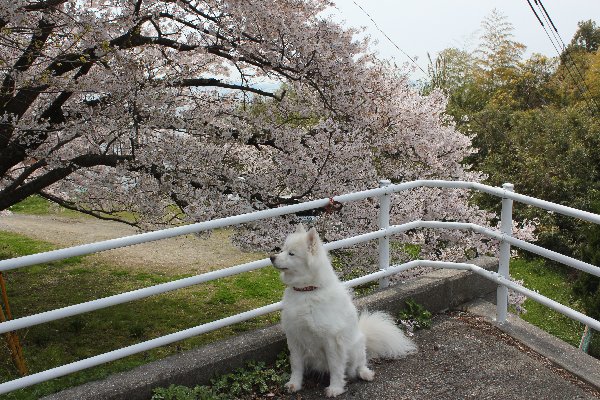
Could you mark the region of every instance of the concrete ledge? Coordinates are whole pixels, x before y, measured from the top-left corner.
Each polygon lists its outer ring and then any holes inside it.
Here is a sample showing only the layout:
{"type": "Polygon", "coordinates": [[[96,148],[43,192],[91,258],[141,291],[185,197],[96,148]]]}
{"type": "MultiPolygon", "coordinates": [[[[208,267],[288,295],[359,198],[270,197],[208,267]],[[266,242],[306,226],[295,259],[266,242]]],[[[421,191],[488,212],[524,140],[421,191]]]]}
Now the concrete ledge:
{"type": "Polygon", "coordinates": [[[496,313],[495,306],[489,303],[482,301],[475,301],[465,306],[465,311],[485,317],[487,321],[493,324],[501,330],[560,367],[600,390],[600,360],[590,356],[576,348],[544,331],[537,327],[528,323],[515,315],[509,314],[507,322],[500,324],[496,322],[495,317],[496,313]]]}
{"type": "MultiPolygon", "coordinates": [[[[244,333],[235,337],[214,343],[141,366],[130,371],[115,374],[103,380],[92,382],[45,397],[46,400],[81,400],[85,399],[104,400],[145,400],[151,397],[153,388],[174,384],[191,386],[208,383],[215,375],[227,373],[251,360],[273,361],[279,353],[286,348],[285,337],[279,325],[244,333]]],[[[357,307],[378,310],[385,310],[393,314],[405,307],[405,300],[412,299],[434,313],[441,312],[478,298],[484,298],[495,292],[496,285],[482,277],[466,271],[450,270],[435,270],[414,280],[382,290],[356,300],[357,307]]],[[[497,271],[498,260],[491,257],[481,257],[470,262],[484,268],[497,271]]]]}
{"type": "MultiPolygon", "coordinates": [[[[413,299],[431,312],[436,313],[448,310],[477,298],[488,298],[495,295],[496,284],[480,276],[470,272],[446,269],[438,269],[430,272],[413,280],[389,288],[358,299],[355,303],[360,308],[364,307],[387,311],[393,314],[404,308],[404,300],[413,299]]],[[[489,270],[497,270],[498,260],[492,257],[480,257],[469,262],[489,270]]]]}

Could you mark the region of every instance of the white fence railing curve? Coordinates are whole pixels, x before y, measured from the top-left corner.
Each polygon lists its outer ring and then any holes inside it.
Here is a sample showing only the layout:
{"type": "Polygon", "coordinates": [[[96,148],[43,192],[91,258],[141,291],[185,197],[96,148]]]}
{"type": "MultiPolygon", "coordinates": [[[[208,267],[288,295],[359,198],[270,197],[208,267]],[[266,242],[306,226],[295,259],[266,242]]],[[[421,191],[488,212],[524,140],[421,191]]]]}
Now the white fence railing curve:
{"type": "MultiPolygon", "coordinates": [[[[335,196],[333,200],[342,203],[376,197],[380,203],[379,230],[324,244],[328,250],[338,249],[377,239],[379,251],[379,271],[345,282],[347,286],[351,287],[378,280],[381,286],[387,286],[386,277],[419,266],[465,270],[469,270],[498,284],[497,297],[497,322],[506,322],[508,289],[516,291],[596,330],[600,330],[600,322],[581,313],[511,281],[509,273],[510,247],[514,246],[600,277],[600,268],[590,264],[549,250],[525,241],[512,237],[512,202],[516,201],[591,222],[600,224],[600,215],[579,210],[512,192],[512,184],[504,184],[502,188],[494,187],[474,182],[431,180],[419,180],[393,185],[388,181],[381,181],[379,188],[335,196]],[[428,187],[475,190],[502,198],[501,229],[497,231],[471,223],[455,222],[425,221],[418,220],[399,225],[389,225],[389,203],[391,194],[420,187],[428,187]],[[393,266],[389,265],[389,240],[394,234],[422,228],[470,230],[500,241],[499,266],[498,272],[488,271],[473,264],[423,260],[416,260],[393,266]]],[[[0,271],[4,271],[112,249],[271,218],[327,206],[332,199],[326,198],[308,202],[140,234],[10,259],[0,260],[0,271]]],[[[0,384],[0,395],[9,392],[175,342],[279,310],[282,304],[278,302],[157,338],[37,373],[0,384]]],[[[144,298],[268,266],[271,260],[265,258],[260,260],[91,301],[15,319],[0,323],[0,334],[144,298]]]]}

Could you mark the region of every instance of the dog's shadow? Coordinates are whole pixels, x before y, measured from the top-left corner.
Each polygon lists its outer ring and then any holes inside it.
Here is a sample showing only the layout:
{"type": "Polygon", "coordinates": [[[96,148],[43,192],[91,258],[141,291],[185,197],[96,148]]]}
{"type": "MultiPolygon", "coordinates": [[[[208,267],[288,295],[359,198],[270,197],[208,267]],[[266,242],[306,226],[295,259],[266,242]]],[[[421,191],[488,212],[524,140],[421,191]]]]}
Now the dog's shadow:
{"type": "MultiPolygon", "coordinates": [[[[329,373],[326,373],[310,370],[305,372],[302,391],[297,393],[291,394],[288,393],[287,396],[280,398],[291,399],[302,399],[302,392],[303,392],[313,392],[318,394],[320,399],[321,398],[320,394],[325,387],[329,386],[330,382],[330,378],[329,373]]],[[[353,389],[356,389],[356,385],[370,384],[369,383],[357,378],[347,380],[347,391],[341,396],[343,399],[344,395],[352,395],[353,389]]],[[[389,361],[391,360],[379,359],[374,359],[369,362],[375,366],[389,361]]]]}
{"type": "Polygon", "coordinates": [[[319,388],[321,389],[329,385],[330,379],[329,373],[326,373],[314,371],[307,371],[304,375],[304,380],[303,385],[304,389],[314,389],[319,388]]]}

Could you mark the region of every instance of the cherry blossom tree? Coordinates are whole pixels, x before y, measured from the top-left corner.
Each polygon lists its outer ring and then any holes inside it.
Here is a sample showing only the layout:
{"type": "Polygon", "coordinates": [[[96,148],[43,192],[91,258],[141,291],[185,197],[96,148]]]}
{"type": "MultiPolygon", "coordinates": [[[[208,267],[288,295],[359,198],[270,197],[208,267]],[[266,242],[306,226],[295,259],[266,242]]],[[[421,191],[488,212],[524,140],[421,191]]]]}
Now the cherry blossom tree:
{"type": "MultiPolygon", "coordinates": [[[[373,55],[367,39],[357,40],[355,30],[343,28],[325,15],[330,3],[324,0],[281,0],[270,2],[255,0],[102,0],[15,0],[0,3],[0,66],[3,76],[0,97],[0,211],[36,193],[56,203],[103,218],[116,219],[146,229],[159,225],[203,220],[284,205],[374,187],[382,177],[397,182],[427,178],[481,181],[482,176],[461,163],[472,151],[470,138],[456,131],[444,112],[446,99],[440,91],[421,97],[402,71],[373,55]]],[[[465,220],[486,224],[494,216],[469,204],[469,192],[422,189],[396,196],[392,210],[392,223],[417,219],[465,220]]],[[[476,235],[450,232],[416,232],[400,239],[418,241],[423,251],[441,258],[462,259],[469,252],[489,252],[495,245],[476,235]]],[[[327,241],[375,227],[377,210],[374,201],[343,206],[336,214],[316,213],[314,221],[327,241]]],[[[238,243],[271,249],[300,217],[291,216],[239,229],[238,243]]]]}

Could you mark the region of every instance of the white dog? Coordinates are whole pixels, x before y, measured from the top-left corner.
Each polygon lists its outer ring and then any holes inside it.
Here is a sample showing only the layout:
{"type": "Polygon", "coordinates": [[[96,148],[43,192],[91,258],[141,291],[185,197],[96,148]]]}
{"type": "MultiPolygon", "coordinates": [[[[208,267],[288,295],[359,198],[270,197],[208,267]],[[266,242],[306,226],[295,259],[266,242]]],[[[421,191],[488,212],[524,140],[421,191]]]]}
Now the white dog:
{"type": "Polygon", "coordinates": [[[328,397],[335,397],[345,391],[346,376],[350,379],[358,377],[367,381],[373,380],[374,372],[367,367],[367,357],[399,358],[416,351],[416,347],[394,323],[390,316],[382,312],[362,312],[359,317],[349,292],[336,276],[325,250],[315,229],[306,232],[301,224],[294,233],[288,236],[281,252],[270,257],[273,265],[281,271],[280,277],[287,287],[283,297],[282,325],[285,332],[290,353],[291,378],[285,386],[291,392],[301,390],[305,368],[321,372],[328,372],[330,376],[330,383],[325,392],[328,397]]]}

